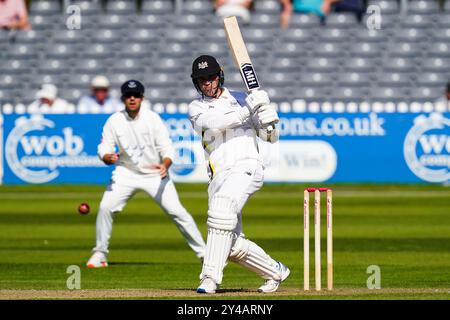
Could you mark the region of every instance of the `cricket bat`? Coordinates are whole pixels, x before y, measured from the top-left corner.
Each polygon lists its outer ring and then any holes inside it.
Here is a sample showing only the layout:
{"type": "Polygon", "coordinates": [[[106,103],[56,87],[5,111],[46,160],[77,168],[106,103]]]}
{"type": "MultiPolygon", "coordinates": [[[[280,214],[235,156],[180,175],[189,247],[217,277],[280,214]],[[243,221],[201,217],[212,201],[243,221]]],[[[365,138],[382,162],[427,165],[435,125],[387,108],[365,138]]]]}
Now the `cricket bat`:
{"type": "MultiPolygon", "coordinates": [[[[248,92],[259,89],[260,85],[252,63],[250,58],[244,41],[239,26],[238,22],[235,16],[224,18],[224,25],[227,38],[230,49],[235,63],[241,75],[248,92]]],[[[275,128],[272,124],[266,129],[270,132],[275,128]]]]}

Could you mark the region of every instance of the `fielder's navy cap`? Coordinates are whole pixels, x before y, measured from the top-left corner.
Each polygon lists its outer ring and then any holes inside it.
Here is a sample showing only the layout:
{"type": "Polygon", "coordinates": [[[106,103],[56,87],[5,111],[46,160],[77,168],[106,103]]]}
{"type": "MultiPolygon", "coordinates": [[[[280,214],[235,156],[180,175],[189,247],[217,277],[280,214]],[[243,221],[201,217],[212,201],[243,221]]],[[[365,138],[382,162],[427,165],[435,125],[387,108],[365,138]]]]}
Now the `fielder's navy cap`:
{"type": "Polygon", "coordinates": [[[143,95],[145,91],[145,89],[142,83],[136,80],[127,80],[121,87],[121,94],[124,95],[131,93],[140,94],[138,95],[143,95]]]}

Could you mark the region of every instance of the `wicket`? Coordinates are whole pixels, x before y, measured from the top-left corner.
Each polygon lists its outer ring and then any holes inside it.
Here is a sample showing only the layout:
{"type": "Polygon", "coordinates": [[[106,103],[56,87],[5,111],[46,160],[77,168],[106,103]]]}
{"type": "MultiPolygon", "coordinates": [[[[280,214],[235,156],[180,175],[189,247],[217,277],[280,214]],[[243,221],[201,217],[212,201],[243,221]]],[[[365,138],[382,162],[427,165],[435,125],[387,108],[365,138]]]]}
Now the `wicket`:
{"type": "Polygon", "coordinates": [[[321,192],[326,192],[326,201],[327,243],[327,290],[333,290],[333,272],[332,223],[332,190],[329,188],[306,188],[304,191],[304,206],[303,211],[304,233],[304,289],[305,291],[309,290],[309,274],[310,262],[309,257],[310,253],[309,236],[309,193],[314,192],[314,214],[315,258],[315,285],[316,291],[321,291],[321,242],[320,219],[320,208],[321,192]]]}

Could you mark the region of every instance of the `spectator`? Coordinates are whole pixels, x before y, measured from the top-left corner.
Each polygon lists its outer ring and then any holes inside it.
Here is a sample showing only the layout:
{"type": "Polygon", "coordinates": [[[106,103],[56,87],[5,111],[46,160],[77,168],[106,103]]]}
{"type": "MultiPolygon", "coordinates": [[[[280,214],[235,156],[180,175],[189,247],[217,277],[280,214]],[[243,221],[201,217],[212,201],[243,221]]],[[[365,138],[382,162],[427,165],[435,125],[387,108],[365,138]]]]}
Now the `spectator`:
{"type": "Polygon", "coordinates": [[[365,11],[365,6],[363,2],[363,0],[338,0],[338,1],[331,4],[331,10],[334,12],[354,12],[357,17],[360,22],[365,11]]]}
{"type": "Polygon", "coordinates": [[[77,107],[78,113],[112,113],[123,109],[123,105],[120,100],[116,98],[109,95],[109,90],[110,84],[108,79],[104,76],[99,75],[94,77],[91,83],[91,88],[92,92],[91,95],[81,97],[77,107]]]}
{"type": "Polygon", "coordinates": [[[0,0],[0,29],[11,29],[28,30],[30,29],[30,25],[28,21],[28,15],[26,7],[24,0],[0,0]]]}
{"type": "Polygon", "coordinates": [[[286,28],[289,24],[290,18],[293,12],[298,13],[304,13],[308,14],[311,13],[317,15],[323,19],[325,16],[331,12],[332,5],[341,0],[291,0],[280,0],[283,8],[280,19],[281,27],[286,28]]]}
{"type": "Polygon", "coordinates": [[[440,98],[437,101],[436,99],[436,104],[443,104],[449,107],[450,107],[450,81],[449,81],[446,86],[446,91],[444,95],[440,98]]]}
{"type": "Polygon", "coordinates": [[[28,106],[28,113],[56,114],[74,113],[74,106],[67,101],[56,96],[58,91],[56,86],[52,84],[43,84],[41,88],[36,95],[36,100],[28,106]]]}
{"type": "Polygon", "coordinates": [[[215,0],[214,6],[216,11],[216,15],[222,18],[232,16],[236,16],[242,19],[244,23],[250,23],[250,8],[252,4],[252,0],[215,0]]]}

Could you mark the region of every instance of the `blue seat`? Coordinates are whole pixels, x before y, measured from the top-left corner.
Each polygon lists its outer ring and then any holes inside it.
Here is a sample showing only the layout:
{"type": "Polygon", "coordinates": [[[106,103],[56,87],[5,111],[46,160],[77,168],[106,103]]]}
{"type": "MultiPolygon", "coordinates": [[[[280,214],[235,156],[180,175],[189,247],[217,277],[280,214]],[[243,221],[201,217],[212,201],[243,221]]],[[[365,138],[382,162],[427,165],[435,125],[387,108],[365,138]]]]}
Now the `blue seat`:
{"type": "Polygon", "coordinates": [[[137,9],[136,2],[134,1],[109,0],[106,4],[106,10],[107,12],[112,14],[127,15],[131,15],[136,13],[137,9]]]}
{"type": "Polygon", "coordinates": [[[422,0],[418,1],[409,1],[408,6],[408,13],[413,14],[434,14],[438,13],[439,9],[439,5],[438,5],[437,1],[430,0],[424,1],[425,0],[422,0]]]}
{"type": "Polygon", "coordinates": [[[171,14],[174,12],[173,3],[172,1],[164,0],[144,0],[142,3],[141,7],[142,13],[149,14],[160,15],[164,15],[171,14]]]}

